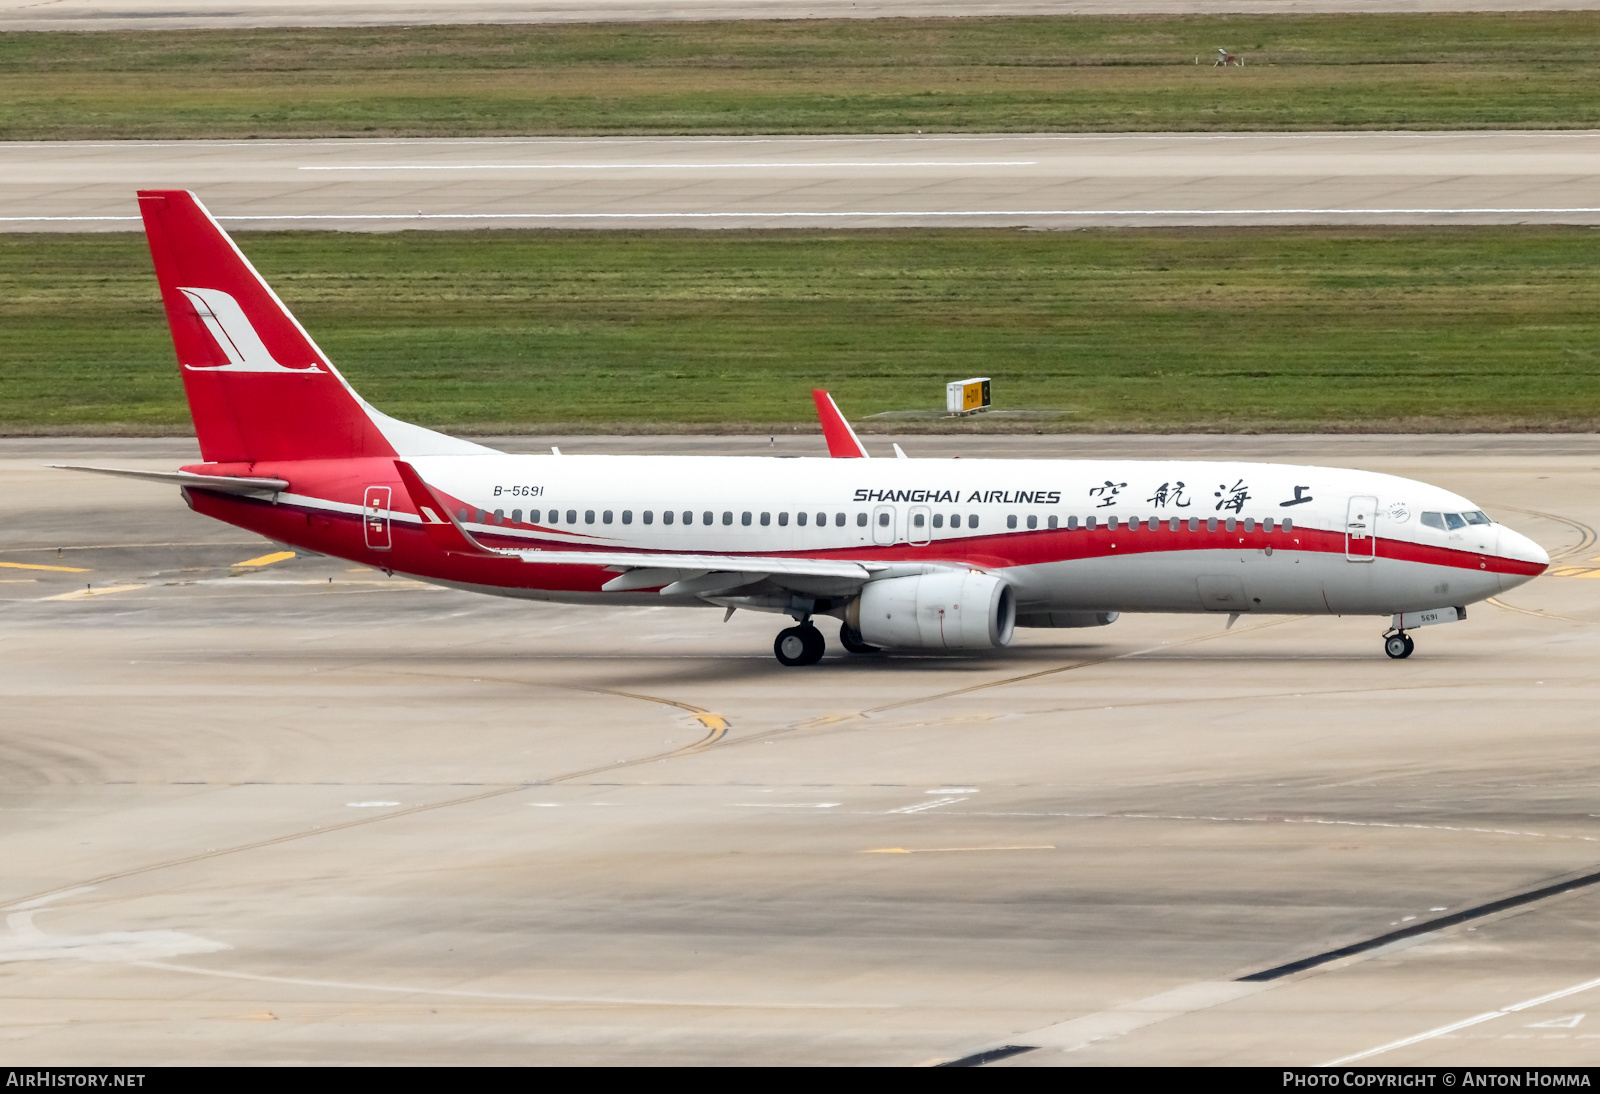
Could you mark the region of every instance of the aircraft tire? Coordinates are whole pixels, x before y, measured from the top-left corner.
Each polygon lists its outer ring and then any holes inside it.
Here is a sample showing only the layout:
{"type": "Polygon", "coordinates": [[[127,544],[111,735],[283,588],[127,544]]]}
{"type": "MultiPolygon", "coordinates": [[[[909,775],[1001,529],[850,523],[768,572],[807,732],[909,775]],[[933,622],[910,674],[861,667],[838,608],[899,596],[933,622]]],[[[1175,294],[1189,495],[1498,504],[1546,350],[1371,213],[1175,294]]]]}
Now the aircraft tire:
{"type": "Polygon", "coordinates": [[[1387,656],[1393,659],[1403,659],[1409,657],[1414,650],[1415,646],[1414,642],[1408,635],[1396,634],[1385,639],[1384,649],[1387,656]]]}
{"type": "Polygon", "coordinates": [[[825,651],[825,641],[818,629],[809,623],[779,631],[774,643],[774,654],[781,664],[792,667],[815,664],[821,659],[825,651]]]}
{"type": "Polygon", "coordinates": [[[840,643],[849,653],[860,654],[878,652],[880,647],[873,646],[864,642],[860,634],[847,623],[842,623],[840,630],[840,643]]]}

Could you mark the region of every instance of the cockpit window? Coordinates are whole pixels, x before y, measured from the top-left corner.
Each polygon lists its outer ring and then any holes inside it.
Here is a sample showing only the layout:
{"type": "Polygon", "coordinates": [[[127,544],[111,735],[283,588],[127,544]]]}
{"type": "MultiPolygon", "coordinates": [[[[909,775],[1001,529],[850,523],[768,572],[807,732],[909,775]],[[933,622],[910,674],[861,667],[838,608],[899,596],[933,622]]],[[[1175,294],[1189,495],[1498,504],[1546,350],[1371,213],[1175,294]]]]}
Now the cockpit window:
{"type": "Polygon", "coordinates": [[[1472,511],[1462,514],[1468,524],[1475,525],[1488,525],[1492,523],[1489,517],[1482,511],[1472,511]]]}
{"type": "Polygon", "coordinates": [[[1444,516],[1448,530],[1454,531],[1466,527],[1466,522],[1461,515],[1454,513],[1446,513],[1444,516]]]}
{"type": "Polygon", "coordinates": [[[1421,521],[1424,526],[1440,530],[1443,530],[1445,526],[1442,514],[1438,512],[1423,512],[1421,515],[1421,521]]]}

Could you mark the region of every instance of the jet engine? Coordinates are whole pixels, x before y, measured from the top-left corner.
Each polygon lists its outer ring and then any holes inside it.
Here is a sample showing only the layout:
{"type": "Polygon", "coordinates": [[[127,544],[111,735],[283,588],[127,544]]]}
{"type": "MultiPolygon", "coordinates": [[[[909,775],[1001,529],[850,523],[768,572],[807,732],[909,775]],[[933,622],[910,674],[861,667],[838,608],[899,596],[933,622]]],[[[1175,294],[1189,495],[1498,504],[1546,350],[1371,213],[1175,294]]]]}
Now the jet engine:
{"type": "Polygon", "coordinates": [[[1011,641],[1016,621],[1015,600],[1009,585],[994,576],[974,571],[940,572],[868,582],[846,611],[846,622],[870,645],[894,648],[991,649],[1005,646],[1011,641]]]}

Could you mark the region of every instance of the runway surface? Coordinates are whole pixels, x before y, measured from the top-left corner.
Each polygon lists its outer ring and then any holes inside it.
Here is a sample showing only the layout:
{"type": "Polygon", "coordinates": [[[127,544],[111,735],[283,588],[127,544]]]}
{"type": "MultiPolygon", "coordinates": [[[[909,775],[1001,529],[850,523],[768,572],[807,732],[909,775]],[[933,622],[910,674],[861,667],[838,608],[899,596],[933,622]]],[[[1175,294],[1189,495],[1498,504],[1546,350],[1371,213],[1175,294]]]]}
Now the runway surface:
{"type": "MultiPolygon", "coordinates": [[[[1424,629],[1408,662],[1382,656],[1379,619],[1135,617],[1097,631],[1021,632],[1015,648],[990,656],[830,655],[815,669],[782,669],[769,653],[776,621],[748,613],[576,608],[503,601],[421,586],[327,558],[278,559],[267,543],[193,515],[164,487],[43,469],[56,460],[165,468],[194,455],[186,441],[0,440],[0,703],[0,910],[0,1041],[13,1064],[221,1062],[932,1064],[1006,1045],[1032,1046],[991,1066],[1154,1063],[1594,1064],[1600,1056],[1600,886],[1588,886],[1272,980],[1237,978],[1600,869],[1594,693],[1600,634],[1596,440],[1592,437],[899,437],[911,455],[1222,455],[1326,462],[1410,474],[1462,492],[1552,550],[1556,571],[1453,625],[1424,629]]],[[[821,438],[572,438],[511,441],[524,450],[822,453],[821,438]]]]}
{"type": "Polygon", "coordinates": [[[1588,10],[1600,6],[1600,0],[1053,0],[811,0],[799,4],[769,0],[529,0],[474,0],[452,5],[411,0],[349,0],[307,3],[294,0],[195,0],[179,5],[159,0],[0,0],[0,30],[83,30],[227,28],[262,26],[355,26],[460,23],[524,23],[732,19],[866,18],[943,16],[1282,13],[1331,12],[1588,10]]]}
{"type": "Polygon", "coordinates": [[[0,228],[12,230],[137,230],[133,189],[191,188],[232,228],[325,228],[374,231],[463,227],[706,228],[957,226],[1082,227],[1086,226],[1395,223],[1600,223],[1600,131],[1542,132],[1102,135],[104,142],[23,142],[0,144],[0,228]]]}

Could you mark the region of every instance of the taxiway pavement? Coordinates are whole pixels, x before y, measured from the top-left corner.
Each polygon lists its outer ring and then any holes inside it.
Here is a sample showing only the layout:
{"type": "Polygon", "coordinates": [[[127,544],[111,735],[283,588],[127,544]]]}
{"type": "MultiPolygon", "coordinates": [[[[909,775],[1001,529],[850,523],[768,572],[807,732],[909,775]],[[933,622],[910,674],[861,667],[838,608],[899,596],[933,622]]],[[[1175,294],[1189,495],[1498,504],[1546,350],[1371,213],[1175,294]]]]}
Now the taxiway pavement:
{"type": "MultiPolygon", "coordinates": [[[[1262,985],[1238,977],[1598,868],[1600,779],[1593,714],[1600,649],[1599,454],[1592,436],[1202,438],[951,436],[898,438],[914,455],[1234,455],[1380,468],[1452,487],[1551,549],[1557,569],[1454,625],[1421,630],[1410,661],[1383,657],[1380,619],[1129,617],[1098,631],[1028,632],[996,655],[830,655],[814,669],[782,669],[769,653],[775,620],[747,613],[582,608],[505,601],[424,586],[328,558],[277,559],[271,544],[191,514],[168,488],[45,469],[58,460],[166,468],[194,455],[184,440],[0,440],[0,904],[0,1040],[11,1063],[932,1063],[1007,1044],[1035,1046],[1000,1065],[1113,1063],[1318,1064],[1365,1054],[1375,1064],[1594,1064],[1600,1057],[1600,890],[1590,887],[1262,985]]],[[[511,441],[526,450],[822,453],[820,438],[569,438],[511,441]]]]}
{"type": "Polygon", "coordinates": [[[320,228],[379,231],[485,227],[644,228],[1007,226],[1054,228],[1137,225],[1600,223],[1600,131],[1303,134],[1239,133],[1072,135],[41,142],[0,143],[0,230],[138,230],[135,188],[192,188],[231,229],[320,228]]]}
{"type": "Polygon", "coordinates": [[[411,0],[191,0],[181,5],[157,0],[0,0],[0,30],[103,30],[233,28],[269,26],[333,26],[703,20],[1061,15],[1375,12],[1585,10],[1600,6],[1600,0],[805,0],[579,0],[469,0],[456,4],[411,0]]]}

